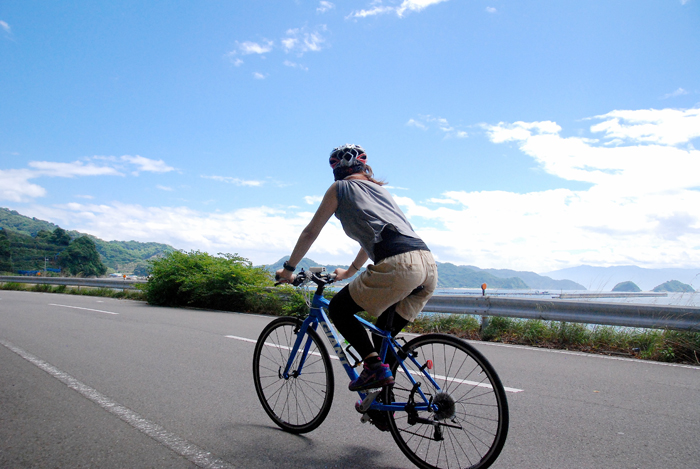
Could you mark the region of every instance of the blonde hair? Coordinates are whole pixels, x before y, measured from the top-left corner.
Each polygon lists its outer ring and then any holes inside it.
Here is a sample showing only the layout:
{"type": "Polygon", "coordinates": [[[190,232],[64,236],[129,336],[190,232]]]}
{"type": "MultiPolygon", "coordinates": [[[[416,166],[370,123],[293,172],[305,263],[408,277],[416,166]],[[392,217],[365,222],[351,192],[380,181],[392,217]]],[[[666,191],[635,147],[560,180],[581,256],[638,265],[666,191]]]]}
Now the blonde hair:
{"type": "Polygon", "coordinates": [[[370,165],[366,164],[364,164],[364,168],[362,172],[367,179],[372,182],[378,185],[382,186],[387,184],[387,182],[383,180],[378,180],[374,178],[374,174],[372,169],[370,165]]]}

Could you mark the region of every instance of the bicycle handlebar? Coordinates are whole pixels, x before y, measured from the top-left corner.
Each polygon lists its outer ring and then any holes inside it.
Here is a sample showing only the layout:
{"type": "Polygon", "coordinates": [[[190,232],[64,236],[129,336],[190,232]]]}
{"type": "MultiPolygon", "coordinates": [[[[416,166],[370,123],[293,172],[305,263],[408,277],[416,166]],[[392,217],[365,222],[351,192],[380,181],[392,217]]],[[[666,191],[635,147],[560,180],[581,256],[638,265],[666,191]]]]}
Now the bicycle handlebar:
{"type": "MultiPolygon", "coordinates": [[[[302,269],[294,278],[291,283],[291,285],[296,287],[301,285],[307,281],[311,281],[315,283],[319,286],[323,285],[327,285],[334,282],[336,277],[336,273],[318,272],[307,272],[302,269]]],[[[275,287],[285,282],[280,281],[281,277],[276,274],[274,279],[276,280],[275,287]]]]}

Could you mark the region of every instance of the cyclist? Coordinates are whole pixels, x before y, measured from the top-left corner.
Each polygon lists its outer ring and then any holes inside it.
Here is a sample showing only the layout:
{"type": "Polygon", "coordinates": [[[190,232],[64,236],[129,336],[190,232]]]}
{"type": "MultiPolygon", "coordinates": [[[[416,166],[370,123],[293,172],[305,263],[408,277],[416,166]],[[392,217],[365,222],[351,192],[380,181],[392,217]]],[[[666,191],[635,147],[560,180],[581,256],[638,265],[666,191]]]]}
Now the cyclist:
{"type": "Polygon", "coordinates": [[[350,382],[349,388],[352,392],[394,384],[394,379],[388,365],[382,362],[373,344],[364,328],[355,317],[356,312],[365,311],[377,318],[377,326],[386,330],[390,311],[395,311],[390,329],[394,335],[415,319],[435,290],[437,283],[437,268],[430,250],[412,228],[406,217],[384,187],[384,182],[375,179],[364,149],[360,145],[348,144],[336,148],[331,152],[329,161],[333,171],[335,181],[326,192],[321,203],[309,224],[302,231],[289,259],[277,273],[281,279],[291,282],[297,265],[308,251],[333,213],[339,219],[346,234],[360,244],[361,248],[348,269],[335,269],[336,280],[347,279],[356,274],[370,258],[373,263],[332,298],[329,308],[329,315],[336,327],[363,359],[363,370],[357,379],[350,382]]]}

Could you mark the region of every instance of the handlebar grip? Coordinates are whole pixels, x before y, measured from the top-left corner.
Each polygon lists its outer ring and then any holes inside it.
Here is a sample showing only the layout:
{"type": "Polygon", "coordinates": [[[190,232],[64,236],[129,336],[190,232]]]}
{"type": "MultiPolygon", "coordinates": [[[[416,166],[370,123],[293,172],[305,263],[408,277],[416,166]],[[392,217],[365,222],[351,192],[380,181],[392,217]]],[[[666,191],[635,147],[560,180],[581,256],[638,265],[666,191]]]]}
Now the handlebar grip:
{"type": "Polygon", "coordinates": [[[292,280],[290,281],[287,280],[282,278],[282,277],[277,274],[275,274],[275,286],[277,286],[281,284],[294,284],[297,278],[297,276],[293,276],[292,280]]]}

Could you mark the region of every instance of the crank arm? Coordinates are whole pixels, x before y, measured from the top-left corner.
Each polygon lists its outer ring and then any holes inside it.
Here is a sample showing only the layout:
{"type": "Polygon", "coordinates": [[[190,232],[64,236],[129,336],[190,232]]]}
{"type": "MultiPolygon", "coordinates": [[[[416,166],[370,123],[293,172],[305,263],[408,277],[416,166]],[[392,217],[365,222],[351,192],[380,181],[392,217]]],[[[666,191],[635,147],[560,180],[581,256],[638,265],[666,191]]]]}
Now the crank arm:
{"type": "Polygon", "coordinates": [[[365,398],[362,401],[359,407],[359,411],[363,413],[367,412],[372,404],[379,395],[383,389],[379,389],[373,390],[367,394],[365,398]]]}

